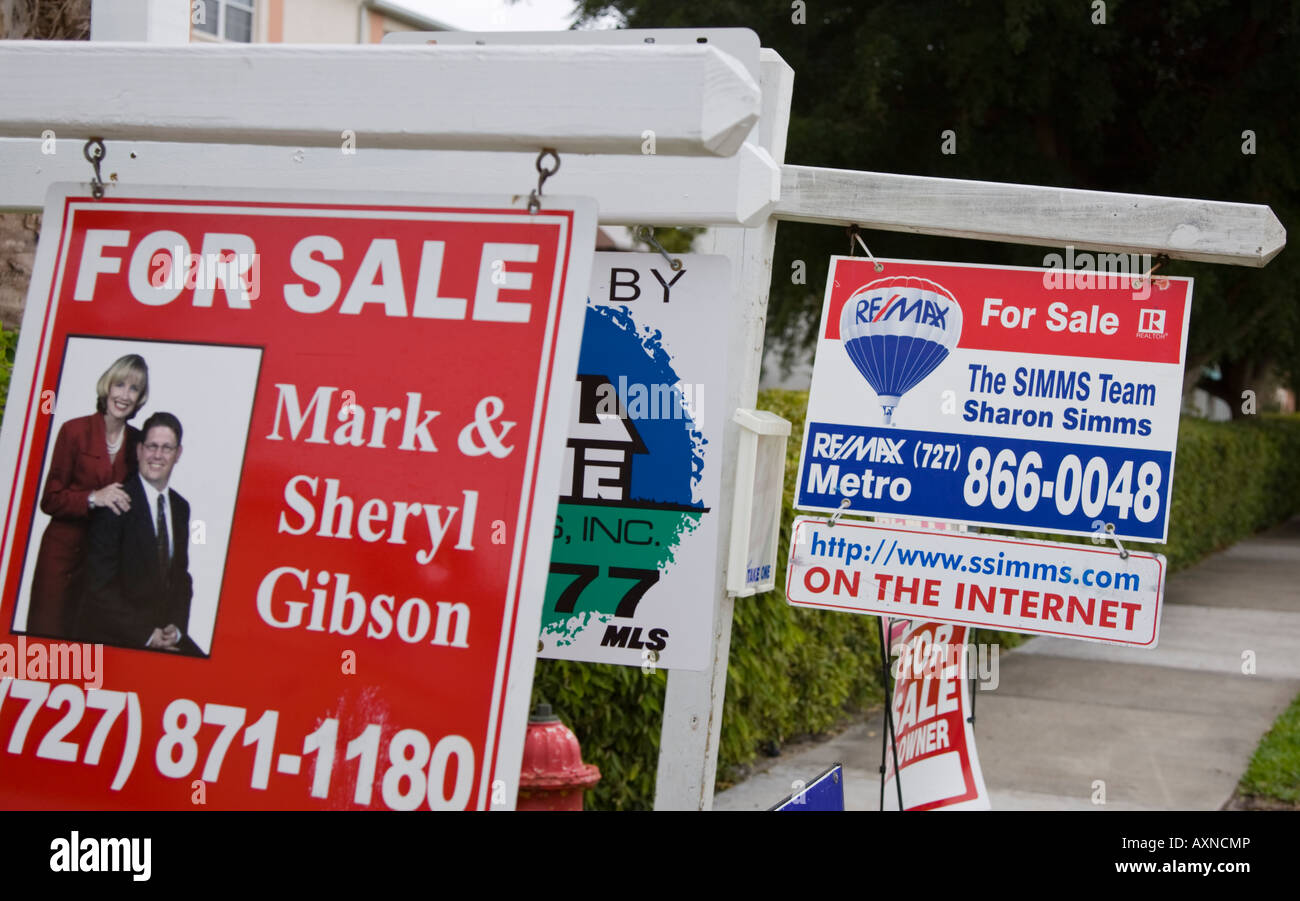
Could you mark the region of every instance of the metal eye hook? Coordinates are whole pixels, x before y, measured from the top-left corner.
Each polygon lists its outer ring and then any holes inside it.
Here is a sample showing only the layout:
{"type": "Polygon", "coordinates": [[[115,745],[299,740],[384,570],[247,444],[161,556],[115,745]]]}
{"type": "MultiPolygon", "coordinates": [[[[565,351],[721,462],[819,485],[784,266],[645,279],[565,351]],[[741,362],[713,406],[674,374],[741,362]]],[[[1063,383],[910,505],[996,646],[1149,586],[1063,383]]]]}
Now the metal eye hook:
{"type": "Polygon", "coordinates": [[[883,264],[875,260],[875,259],[859,232],[860,232],[859,226],[853,224],[846,229],[849,235],[850,257],[854,256],[855,252],[855,242],[862,247],[867,257],[872,262],[876,272],[881,272],[884,268],[883,264]]]}
{"type": "Polygon", "coordinates": [[[1118,538],[1114,537],[1115,527],[1114,523],[1107,523],[1106,528],[1107,534],[1111,536],[1111,539],[1119,550],[1121,559],[1127,559],[1130,555],[1118,538]]]}
{"type": "Polygon", "coordinates": [[[102,139],[97,137],[89,138],[83,148],[83,155],[93,168],[93,176],[91,182],[91,192],[93,197],[98,200],[104,196],[104,185],[101,175],[101,163],[106,154],[106,148],[102,139]]]}
{"type": "Polygon", "coordinates": [[[839,509],[832,514],[829,523],[829,527],[833,527],[837,522],[844,512],[850,505],[850,500],[847,498],[843,498],[841,502],[839,509]]]}
{"type": "Polygon", "coordinates": [[[551,148],[544,148],[539,154],[535,162],[535,167],[539,175],[536,189],[530,192],[528,208],[530,214],[535,214],[541,210],[541,200],[544,184],[548,178],[555,174],[559,170],[561,163],[558,152],[551,148]],[[544,164],[545,160],[549,155],[554,161],[554,166],[548,169],[544,164]]]}
{"type": "Polygon", "coordinates": [[[1159,288],[1162,284],[1167,286],[1167,280],[1164,276],[1153,278],[1154,273],[1162,267],[1166,263],[1170,262],[1170,258],[1164,254],[1160,254],[1155,257],[1152,267],[1144,274],[1132,280],[1132,287],[1136,290],[1141,288],[1142,282],[1149,280],[1159,288]]]}
{"type": "Polygon", "coordinates": [[[674,272],[682,269],[682,261],[669,255],[665,248],[655,239],[653,229],[648,226],[637,226],[633,233],[635,239],[644,241],[650,245],[664,257],[674,272]]]}

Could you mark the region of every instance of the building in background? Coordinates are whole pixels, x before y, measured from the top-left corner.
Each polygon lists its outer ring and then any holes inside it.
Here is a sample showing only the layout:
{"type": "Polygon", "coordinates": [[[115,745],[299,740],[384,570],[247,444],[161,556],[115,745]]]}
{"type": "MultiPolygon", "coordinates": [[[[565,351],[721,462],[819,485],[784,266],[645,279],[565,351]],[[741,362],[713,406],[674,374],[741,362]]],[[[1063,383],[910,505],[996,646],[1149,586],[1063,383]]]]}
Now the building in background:
{"type": "Polygon", "coordinates": [[[442,31],[453,30],[450,26],[386,0],[191,0],[191,40],[255,43],[356,43],[361,44],[380,43],[386,34],[398,31],[442,31]]]}

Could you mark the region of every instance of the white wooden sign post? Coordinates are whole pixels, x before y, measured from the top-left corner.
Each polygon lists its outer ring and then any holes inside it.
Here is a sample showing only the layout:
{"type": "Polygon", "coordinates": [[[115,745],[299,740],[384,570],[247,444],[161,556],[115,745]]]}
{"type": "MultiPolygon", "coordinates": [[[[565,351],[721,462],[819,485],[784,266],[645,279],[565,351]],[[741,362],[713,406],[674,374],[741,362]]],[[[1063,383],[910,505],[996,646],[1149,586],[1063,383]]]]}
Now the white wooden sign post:
{"type": "MultiPolygon", "coordinates": [[[[52,181],[90,181],[81,147],[93,135],[107,141],[103,172],[110,191],[148,184],[455,192],[530,191],[536,180],[534,161],[541,148],[555,148],[563,165],[546,189],[597,198],[601,224],[714,226],[695,250],[729,256],[733,274],[727,409],[755,406],[776,226],[781,219],[1130,253],[1161,253],[1176,258],[1261,267],[1283,247],[1286,233],[1265,206],[835,170],[783,165],[794,73],[774,51],[760,50],[752,31],[703,29],[674,31],[439,34],[436,46],[405,34],[399,46],[182,45],[0,41],[0,83],[25,85],[0,110],[0,210],[39,211],[52,181]]],[[[655,803],[657,809],[711,808],[734,605],[725,588],[730,522],[722,518],[713,583],[712,667],[702,672],[669,673],[655,803]]],[[[735,450],[724,464],[722,509],[729,510],[735,489],[735,450]]],[[[163,4],[125,4],[146,19],[163,4]]],[[[729,420],[726,447],[735,448],[735,424],[729,420]]],[[[155,35],[146,20],[130,33],[155,35]]],[[[102,23],[105,3],[94,4],[102,23]]]]}

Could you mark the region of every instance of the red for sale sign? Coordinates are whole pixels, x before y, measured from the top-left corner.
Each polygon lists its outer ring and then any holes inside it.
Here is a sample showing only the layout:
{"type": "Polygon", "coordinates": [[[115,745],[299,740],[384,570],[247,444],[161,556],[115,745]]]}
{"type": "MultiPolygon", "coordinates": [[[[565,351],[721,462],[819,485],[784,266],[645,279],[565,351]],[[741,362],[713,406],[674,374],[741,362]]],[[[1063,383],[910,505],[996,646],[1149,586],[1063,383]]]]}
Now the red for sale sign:
{"type": "Polygon", "coordinates": [[[508,199],[166,189],[93,200],[80,187],[60,186],[48,201],[0,442],[4,496],[0,570],[0,805],[11,808],[456,809],[514,806],[560,472],[595,232],[594,203],[548,197],[537,214],[508,199]]]}
{"type": "Polygon", "coordinates": [[[989,802],[980,767],[970,716],[970,700],[967,686],[969,645],[965,626],[913,620],[911,629],[890,647],[899,656],[894,665],[894,690],[891,705],[894,746],[885,754],[884,795],[885,809],[898,809],[898,786],[895,781],[900,779],[904,810],[965,809],[989,809],[989,802]]]}

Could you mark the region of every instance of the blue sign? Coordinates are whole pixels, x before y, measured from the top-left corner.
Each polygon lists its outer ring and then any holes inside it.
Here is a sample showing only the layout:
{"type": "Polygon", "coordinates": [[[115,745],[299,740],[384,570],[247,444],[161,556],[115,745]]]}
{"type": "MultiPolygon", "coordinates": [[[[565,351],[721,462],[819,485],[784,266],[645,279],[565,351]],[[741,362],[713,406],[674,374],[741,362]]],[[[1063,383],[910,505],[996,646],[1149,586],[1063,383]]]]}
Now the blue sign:
{"type": "Polygon", "coordinates": [[[815,422],[808,425],[806,452],[801,461],[800,506],[835,510],[847,499],[847,512],[876,513],[904,518],[957,520],[977,524],[1065,533],[1103,533],[1108,522],[1127,535],[1157,542],[1163,539],[1168,485],[1172,466],[1172,452],[1069,443],[815,422]]]}
{"type": "Polygon", "coordinates": [[[808,512],[843,512],[1156,542],[1167,540],[1191,298],[1191,280],[1170,278],[1154,289],[1148,280],[1064,277],[1056,270],[836,257],[832,261],[814,364],[794,507],[808,512]]]}
{"type": "Polygon", "coordinates": [[[845,811],[844,792],[844,781],[842,765],[837,763],[821,773],[808,785],[800,786],[796,782],[795,791],[772,808],[773,811],[845,811]]]}

